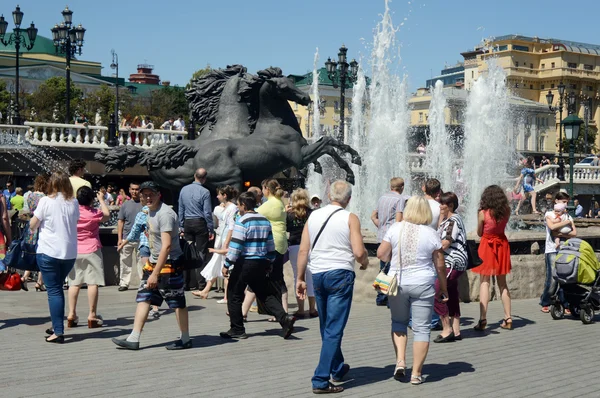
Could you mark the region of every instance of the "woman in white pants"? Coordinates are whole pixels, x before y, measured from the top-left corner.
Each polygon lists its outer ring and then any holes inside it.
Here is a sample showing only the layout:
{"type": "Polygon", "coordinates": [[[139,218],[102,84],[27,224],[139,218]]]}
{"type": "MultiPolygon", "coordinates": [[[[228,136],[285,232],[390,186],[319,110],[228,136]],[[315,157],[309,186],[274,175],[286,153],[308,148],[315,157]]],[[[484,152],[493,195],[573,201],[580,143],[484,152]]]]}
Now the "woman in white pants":
{"type": "MultiPolygon", "coordinates": [[[[288,212],[286,222],[289,235],[288,242],[289,258],[293,269],[294,277],[294,284],[297,284],[297,261],[302,233],[305,225],[311,212],[309,197],[307,191],[303,189],[296,189],[290,197],[291,207],[288,212]]],[[[306,293],[309,303],[309,311],[308,313],[310,317],[318,317],[316,306],[312,277],[310,272],[307,268],[306,273],[306,281],[307,289],[306,293]]],[[[304,300],[296,295],[298,309],[294,316],[301,318],[306,315],[304,307],[304,300]]]]}

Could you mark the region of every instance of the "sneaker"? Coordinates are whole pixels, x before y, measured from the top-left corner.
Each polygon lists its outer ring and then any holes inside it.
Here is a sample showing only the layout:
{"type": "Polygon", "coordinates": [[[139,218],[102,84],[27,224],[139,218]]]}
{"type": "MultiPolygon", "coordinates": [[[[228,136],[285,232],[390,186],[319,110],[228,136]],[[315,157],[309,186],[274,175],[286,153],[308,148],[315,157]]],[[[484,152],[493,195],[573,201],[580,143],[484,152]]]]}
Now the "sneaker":
{"type": "Polygon", "coordinates": [[[297,319],[293,316],[288,315],[284,321],[282,328],[282,336],[284,339],[288,339],[290,337],[293,332],[293,327],[296,320],[297,319]]]}
{"type": "Polygon", "coordinates": [[[166,347],[167,350],[179,350],[192,348],[192,343],[191,339],[186,342],[187,343],[182,343],[182,341],[178,340],[174,343],[167,346],[166,347]]]}
{"type": "Polygon", "coordinates": [[[154,311],[156,310],[152,309],[149,312],[149,313],[148,317],[154,319],[154,320],[158,320],[160,318],[160,314],[159,311],[154,311]]]}
{"type": "Polygon", "coordinates": [[[127,291],[128,289],[128,287],[126,286],[120,286],[118,289],[119,292],[127,291]]]}
{"type": "Polygon", "coordinates": [[[122,348],[128,349],[131,350],[138,350],[139,348],[139,342],[132,342],[125,340],[127,339],[122,339],[112,338],[112,342],[118,346],[122,348]]]}
{"type": "Polygon", "coordinates": [[[221,299],[217,301],[217,304],[226,304],[228,303],[226,299],[221,299]]]}
{"type": "Polygon", "coordinates": [[[230,329],[226,332],[222,332],[220,333],[220,337],[226,339],[247,339],[248,337],[246,333],[244,332],[238,333],[240,332],[235,332],[230,329]]]}

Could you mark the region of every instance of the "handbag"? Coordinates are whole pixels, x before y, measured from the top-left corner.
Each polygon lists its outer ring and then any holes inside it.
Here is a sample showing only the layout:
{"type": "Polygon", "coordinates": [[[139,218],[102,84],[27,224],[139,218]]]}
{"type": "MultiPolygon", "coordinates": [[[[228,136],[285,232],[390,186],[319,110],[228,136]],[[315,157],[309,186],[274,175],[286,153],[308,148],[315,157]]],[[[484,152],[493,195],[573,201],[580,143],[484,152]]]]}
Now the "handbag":
{"type": "Polygon", "coordinates": [[[374,289],[380,293],[389,296],[396,296],[398,292],[398,275],[401,271],[401,240],[403,228],[401,228],[399,233],[398,252],[398,270],[393,275],[389,275],[383,270],[378,273],[373,284],[374,289]]]}
{"type": "Polygon", "coordinates": [[[483,262],[479,256],[478,254],[478,250],[476,248],[474,244],[470,244],[468,240],[465,245],[464,244],[467,254],[467,266],[466,268],[467,270],[475,268],[481,265],[483,262]]]}
{"type": "Polygon", "coordinates": [[[37,271],[39,270],[36,259],[37,243],[28,243],[27,238],[29,231],[29,222],[24,227],[20,238],[12,241],[10,245],[3,261],[7,267],[27,271],[37,271]]]}
{"type": "Polygon", "coordinates": [[[0,290],[9,291],[17,291],[22,289],[26,290],[19,274],[17,273],[7,272],[5,273],[0,273],[0,290]]]}
{"type": "Polygon", "coordinates": [[[201,268],[204,264],[204,254],[198,251],[195,241],[189,241],[183,238],[180,238],[179,242],[183,253],[183,265],[185,270],[201,268]]]}

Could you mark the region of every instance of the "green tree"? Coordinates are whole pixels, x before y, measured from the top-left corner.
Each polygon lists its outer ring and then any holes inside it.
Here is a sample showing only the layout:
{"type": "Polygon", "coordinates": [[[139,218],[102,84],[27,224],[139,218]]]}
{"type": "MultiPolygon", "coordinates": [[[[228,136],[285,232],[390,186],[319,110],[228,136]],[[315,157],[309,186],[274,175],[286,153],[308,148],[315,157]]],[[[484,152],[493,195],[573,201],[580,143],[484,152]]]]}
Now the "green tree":
{"type": "Polygon", "coordinates": [[[170,86],[152,91],[150,95],[149,108],[149,114],[154,117],[154,122],[157,127],[171,117],[177,118],[180,115],[187,115],[189,111],[188,104],[185,95],[185,89],[182,87],[172,87],[170,86]]]}
{"type": "Polygon", "coordinates": [[[0,113],[2,113],[2,118],[0,118],[0,124],[2,121],[2,119],[6,119],[8,117],[10,101],[10,94],[6,88],[7,86],[5,81],[1,80],[0,81],[0,113]]]}
{"type": "Polygon", "coordinates": [[[198,71],[194,72],[190,80],[186,85],[186,90],[190,88],[193,82],[212,70],[212,69],[208,63],[205,68],[197,70],[198,71]]]}
{"type": "Polygon", "coordinates": [[[115,88],[105,84],[103,84],[96,90],[87,94],[80,104],[80,109],[86,116],[90,122],[94,123],[96,113],[99,112],[102,120],[102,125],[107,126],[109,122],[109,115],[114,112],[115,104],[115,88]]]}
{"type": "MultiPolygon", "coordinates": [[[[587,148],[588,150],[586,154],[585,135],[585,126],[583,123],[580,128],[579,134],[578,138],[575,143],[575,153],[588,155],[591,153],[597,153],[598,149],[596,144],[596,140],[598,133],[598,128],[594,126],[588,126],[588,130],[587,137],[588,144],[587,148]]],[[[563,138],[563,151],[568,157],[569,149],[569,140],[563,138]]]]}
{"type": "MultiPolygon", "coordinates": [[[[29,106],[35,108],[36,114],[36,120],[45,121],[54,121],[53,115],[56,107],[56,116],[58,122],[64,122],[66,113],[66,78],[62,77],[52,77],[41,84],[36,91],[29,96],[28,100],[29,106]]],[[[74,117],[75,111],[83,100],[83,92],[75,84],[71,83],[70,91],[71,103],[71,117],[74,117]]]]}

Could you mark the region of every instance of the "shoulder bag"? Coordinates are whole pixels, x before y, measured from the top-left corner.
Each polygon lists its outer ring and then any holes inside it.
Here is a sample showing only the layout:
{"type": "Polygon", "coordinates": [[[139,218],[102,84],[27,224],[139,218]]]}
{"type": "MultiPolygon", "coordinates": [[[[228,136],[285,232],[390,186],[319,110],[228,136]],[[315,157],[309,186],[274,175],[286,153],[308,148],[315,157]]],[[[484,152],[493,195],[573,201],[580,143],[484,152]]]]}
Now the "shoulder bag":
{"type": "Polygon", "coordinates": [[[373,284],[374,289],[378,292],[388,296],[396,296],[398,292],[398,275],[401,271],[402,266],[401,263],[401,244],[403,228],[402,226],[399,233],[398,254],[398,269],[393,275],[389,275],[383,270],[377,275],[373,284]]]}
{"type": "Polygon", "coordinates": [[[20,238],[12,240],[5,257],[3,261],[6,266],[15,269],[29,271],[38,271],[37,261],[36,260],[37,242],[33,244],[27,242],[27,236],[29,232],[29,222],[24,227],[20,238]]]}
{"type": "Polygon", "coordinates": [[[340,208],[338,209],[337,209],[330,214],[321,227],[312,245],[311,250],[313,250],[315,246],[325,227],[334,214],[344,209],[340,208]]]}

